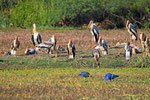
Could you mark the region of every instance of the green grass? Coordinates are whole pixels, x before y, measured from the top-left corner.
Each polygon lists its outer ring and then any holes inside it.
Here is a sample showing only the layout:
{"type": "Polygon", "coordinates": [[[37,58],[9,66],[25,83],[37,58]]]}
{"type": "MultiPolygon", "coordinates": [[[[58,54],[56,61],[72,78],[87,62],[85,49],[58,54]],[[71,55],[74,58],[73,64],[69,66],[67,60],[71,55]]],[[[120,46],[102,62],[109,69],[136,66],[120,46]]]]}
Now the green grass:
{"type": "Polygon", "coordinates": [[[91,99],[99,99],[97,98],[106,99],[111,99],[115,98],[116,99],[122,98],[146,99],[150,98],[150,73],[149,75],[150,70],[145,68],[146,69],[132,68],[120,68],[116,69],[112,68],[100,68],[102,69],[82,68],[65,67],[63,68],[41,68],[33,69],[11,70],[0,70],[0,91],[1,89],[0,97],[3,98],[10,98],[8,99],[17,98],[39,98],[43,99],[46,98],[57,99],[61,99],[62,97],[65,99],[84,99],[82,98],[91,99]],[[118,78],[111,82],[106,82],[102,80],[102,77],[108,72],[119,75],[119,78],[118,78]],[[93,76],[88,78],[83,78],[77,75],[82,71],[88,71],[93,76]]]}
{"type": "Polygon", "coordinates": [[[24,56],[20,55],[16,57],[12,56],[1,56],[0,61],[0,98],[5,99],[69,99],[69,100],[73,99],[77,100],[78,99],[85,99],[89,100],[94,99],[115,99],[113,100],[120,99],[130,100],[135,99],[141,99],[150,100],[150,70],[149,65],[146,60],[147,68],[141,67],[142,68],[137,68],[140,64],[145,64],[144,60],[141,61],[141,54],[136,56],[132,57],[131,61],[126,61],[123,55],[119,55],[118,49],[114,50],[115,49],[110,49],[108,56],[102,56],[99,60],[102,64],[100,69],[96,68],[96,65],[93,69],[93,59],[91,55],[91,50],[83,51],[77,51],[76,58],[73,60],[68,60],[66,52],[60,53],[57,59],[50,56],[50,60],[48,65],[48,58],[46,54],[40,53],[38,55],[24,56]],[[107,82],[101,79],[107,73],[112,73],[120,76],[111,82],[107,82]],[[88,78],[83,78],[77,75],[82,71],[87,71],[93,76],[88,78]],[[140,58],[140,60],[137,59],[140,58]],[[140,61],[140,63],[137,62],[140,61]]]}

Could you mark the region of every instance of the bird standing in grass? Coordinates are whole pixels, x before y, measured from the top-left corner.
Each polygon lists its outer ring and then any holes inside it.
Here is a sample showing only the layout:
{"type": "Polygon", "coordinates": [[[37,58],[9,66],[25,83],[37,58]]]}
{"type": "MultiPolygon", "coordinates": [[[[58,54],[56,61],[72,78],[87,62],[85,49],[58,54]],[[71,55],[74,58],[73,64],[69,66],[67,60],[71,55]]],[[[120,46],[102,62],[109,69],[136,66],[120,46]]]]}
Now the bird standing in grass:
{"type": "Polygon", "coordinates": [[[14,39],[11,45],[11,53],[12,55],[16,55],[17,48],[19,48],[20,44],[18,37],[16,35],[15,40],[14,39]]]}
{"type": "Polygon", "coordinates": [[[93,66],[94,69],[94,64],[95,60],[98,66],[99,69],[100,67],[100,61],[99,63],[100,54],[99,50],[94,47],[96,46],[94,46],[92,51],[92,55],[94,59],[93,66]]]}
{"type": "Polygon", "coordinates": [[[105,55],[109,54],[108,53],[108,47],[106,41],[103,39],[102,38],[100,35],[98,43],[100,47],[100,50],[102,50],[102,54],[105,55]]]}
{"type": "Polygon", "coordinates": [[[103,78],[103,79],[111,81],[111,80],[116,78],[120,76],[119,75],[111,74],[112,73],[107,73],[103,78]]]}
{"type": "Polygon", "coordinates": [[[125,47],[125,56],[126,60],[130,60],[132,55],[132,49],[130,43],[131,42],[127,42],[126,46],[125,47]]]}
{"type": "Polygon", "coordinates": [[[50,54],[54,54],[55,51],[55,55],[57,53],[56,46],[57,41],[56,40],[55,34],[53,34],[53,35],[50,39],[49,41],[53,44],[53,47],[51,47],[50,52],[50,54]]]}
{"type": "Polygon", "coordinates": [[[36,31],[36,24],[33,24],[33,33],[31,37],[32,42],[34,46],[38,45],[38,44],[42,43],[42,39],[40,33],[36,31]]]}
{"type": "Polygon", "coordinates": [[[139,38],[143,51],[145,51],[145,48],[146,36],[143,31],[142,33],[141,31],[140,38],[139,38]]]}
{"type": "Polygon", "coordinates": [[[91,33],[94,37],[94,42],[98,43],[96,42],[98,42],[99,34],[99,30],[95,23],[91,20],[88,25],[88,29],[89,28],[91,33]]]}
{"type": "Polygon", "coordinates": [[[91,76],[89,72],[83,71],[79,74],[79,76],[84,77],[90,77],[91,76]]]}
{"type": "Polygon", "coordinates": [[[128,20],[127,19],[126,28],[131,36],[131,41],[136,40],[137,40],[137,33],[136,26],[133,24],[128,20]]]}
{"type": "Polygon", "coordinates": [[[76,50],[75,46],[70,39],[69,42],[67,46],[67,48],[69,59],[71,59],[75,58],[75,54],[76,50]]]}

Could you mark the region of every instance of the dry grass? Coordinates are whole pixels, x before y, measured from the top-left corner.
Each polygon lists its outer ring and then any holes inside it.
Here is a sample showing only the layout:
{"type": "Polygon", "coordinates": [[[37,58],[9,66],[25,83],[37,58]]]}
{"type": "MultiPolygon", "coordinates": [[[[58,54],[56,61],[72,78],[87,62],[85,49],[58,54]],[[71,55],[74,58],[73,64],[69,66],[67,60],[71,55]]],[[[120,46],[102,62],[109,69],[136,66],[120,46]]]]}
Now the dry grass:
{"type": "MultiPolygon", "coordinates": [[[[56,36],[57,40],[57,44],[65,48],[70,38],[73,42],[74,42],[77,49],[78,50],[87,50],[92,49],[93,42],[92,41],[93,38],[91,34],[88,30],[71,30],[67,31],[63,30],[65,31],[39,31],[42,37],[42,40],[45,41],[49,40],[49,39],[54,33],[56,36]]],[[[21,44],[19,50],[18,49],[18,54],[20,54],[24,53],[25,49],[25,48],[29,47],[33,48],[33,46],[31,40],[31,34],[32,30],[0,30],[0,50],[5,51],[9,51],[10,49],[11,43],[16,35],[18,36],[21,44]]],[[[100,30],[100,35],[107,41],[108,45],[114,46],[117,42],[126,42],[130,40],[130,38],[129,33],[125,30],[100,30]]],[[[145,33],[149,35],[148,32],[149,31],[144,31],[145,33]]],[[[140,33],[142,30],[137,31],[140,33]]]]}

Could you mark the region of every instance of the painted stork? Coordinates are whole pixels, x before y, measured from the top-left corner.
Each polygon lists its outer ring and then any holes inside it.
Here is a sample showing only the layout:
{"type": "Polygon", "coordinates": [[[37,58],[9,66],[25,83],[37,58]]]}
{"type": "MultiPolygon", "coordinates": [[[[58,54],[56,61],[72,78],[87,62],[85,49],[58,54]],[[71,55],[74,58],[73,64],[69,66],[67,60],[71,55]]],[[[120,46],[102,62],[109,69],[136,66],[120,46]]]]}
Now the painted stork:
{"type": "Polygon", "coordinates": [[[126,27],[126,28],[131,36],[131,40],[137,40],[137,33],[136,26],[132,24],[129,20],[127,20],[126,27]]]}
{"type": "Polygon", "coordinates": [[[12,55],[16,55],[17,48],[19,48],[20,44],[18,37],[16,35],[15,40],[14,39],[11,45],[11,53],[12,55]]]}
{"type": "Polygon", "coordinates": [[[142,33],[141,31],[140,38],[139,38],[143,51],[145,51],[145,48],[146,36],[143,31],[142,33]]]}
{"type": "Polygon", "coordinates": [[[37,54],[38,49],[36,47],[35,49],[31,48],[26,48],[25,53],[25,55],[28,55],[37,54]]]}
{"type": "Polygon", "coordinates": [[[150,47],[149,38],[147,36],[146,39],[145,44],[146,52],[149,52],[150,51],[150,47]]]}
{"type": "Polygon", "coordinates": [[[42,39],[40,33],[36,31],[36,24],[33,24],[33,33],[31,37],[32,42],[34,46],[38,45],[38,44],[42,43],[42,39]]]}
{"type": "Polygon", "coordinates": [[[107,73],[103,78],[103,79],[111,81],[111,80],[116,78],[120,76],[119,75],[111,74],[112,73],[107,73]]]}
{"type": "Polygon", "coordinates": [[[101,50],[103,55],[107,55],[108,53],[108,47],[106,41],[103,39],[102,38],[100,35],[98,43],[100,47],[100,51],[101,50]]]}
{"type": "Polygon", "coordinates": [[[49,43],[50,41],[53,45],[53,47],[51,47],[50,52],[50,54],[54,54],[54,50],[56,54],[57,50],[56,49],[56,42],[57,44],[56,38],[54,33],[53,36],[50,38],[49,43]]]}
{"type": "Polygon", "coordinates": [[[91,33],[94,37],[94,42],[98,43],[96,42],[98,42],[99,34],[99,30],[95,23],[91,20],[88,25],[88,27],[91,33]]]}
{"type": "MultiPolygon", "coordinates": [[[[98,66],[98,68],[100,68],[100,64],[99,59],[101,55],[100,54],[99,50],[94,47],[96,46],[94,46],[92,51],[92,55],[98,66]]],[[[93,64],[93,69],[94,67],[94,62],[93,64]]]]}
{"type": "Polygon", "coordinates": [[[75,58],[75,54],[76,50],[75,46],[70,39],[69,42],[67,46],[67,48],[69,59],[71,59],[75,58]]]}
{"type": "Polygon", "coordinates": [[[125,56],[126,60],[130,60],[132,55],[132,48],[130,44],[130,42],[128,42],[125,47],[125,56]]]}

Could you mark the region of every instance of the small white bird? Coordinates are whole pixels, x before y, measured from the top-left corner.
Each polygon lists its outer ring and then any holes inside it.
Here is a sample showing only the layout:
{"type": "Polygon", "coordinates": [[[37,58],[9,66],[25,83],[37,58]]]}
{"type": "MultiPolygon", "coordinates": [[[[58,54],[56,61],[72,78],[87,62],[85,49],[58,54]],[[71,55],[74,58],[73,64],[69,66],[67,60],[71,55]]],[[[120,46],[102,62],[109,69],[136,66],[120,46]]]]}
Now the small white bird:
{"type": "Polygon", "coordinates": [[[102,50],[102,55],[107,55],[108,53],[108,47],[106,41],[103,39],[102,38],[100,35],[98,43],[100,47],[101,52],[102,50]]]}
{"type": "Polygon", "coordinates": [[[89,28],[91,33],[94,37],[94,42],[98,43],[96,42],[98,42],[99,34],[99,30],[95,23],[91,20],[88,25],[88,29],[89,28]]]}
{"type": "Polygon", "coordinates": [[[132,55],[132,49],[130,45],[130,43],[129,41],[125,47],[125,56],[126,60],[130,60],[132,55]]]}
{"type": "MultiPolygon", "coordinates": [[[[92,55],[98,66],[98,68],[100,68],[100,64],[99,59],[101,55],[100,54],[99,50],[94,47],[96,46],[93,46],[92,55]]],[[[93,63],[93,69],[94,67],[94,61],[93,63]]]]}
{"type": "Polygon", "coordinates": [[[14,39],[11,45],[11,53],[12,55],[16,55],[17,48],[19,48],[20,44],[18,37],[16,35],[15,40],[14,39]]]}
{"type": "Polygon", "coordinates": [[[32,42],[34,46],[38,45],[38,44],[42,43],[42,39],[40,33],[36,31],[36,24],[33,24],[33,33],[31,37],[32,42]]]}
{"type": "Polygon", "coordinates": [[[132,23],[128,20],[127,19],[126,28],[131,36],[132,41],[133,40],[137,40],[137,33],[136,26],[132,24],[132,23]]]}
{"type": "Polygon", "coordinates": [[[75,46],[70,39],[69,42],[67,46],[67,48],[69,59],[71,59],[75,58],[75,54],[76,50],[75,46]]]}

